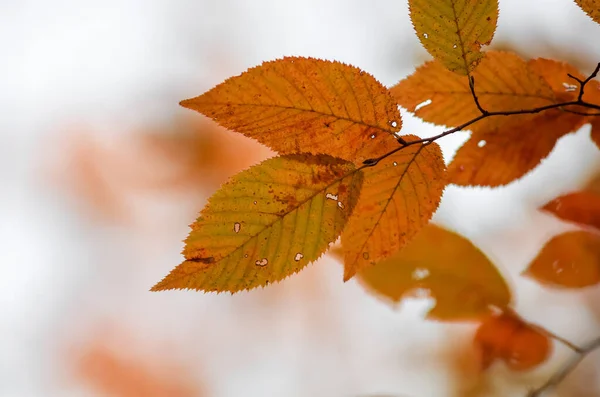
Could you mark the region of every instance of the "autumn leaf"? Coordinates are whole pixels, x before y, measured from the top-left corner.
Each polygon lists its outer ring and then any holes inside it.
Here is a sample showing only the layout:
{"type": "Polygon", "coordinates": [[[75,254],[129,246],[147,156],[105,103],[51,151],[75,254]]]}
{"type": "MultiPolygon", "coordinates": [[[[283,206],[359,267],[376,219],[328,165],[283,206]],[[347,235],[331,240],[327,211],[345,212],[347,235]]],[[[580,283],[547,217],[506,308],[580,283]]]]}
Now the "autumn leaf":
{"type": "MultiPolygon", "coordinates": [[[[475,103],[469,87],[469,80],[467,76],[463,76],[447,71],[439,61],[430,61],[417,69],[413,74],[392,87],[390,91],[399,104],[426,122],[452,127],[461,125],[478,117],[481,113],[475,103]]],[[[529,68],[527,63],[514,53],[499,51],[489,51],[478,67],[472,74],[475,82],[475,91],[482,107],[488,111],[514,111],[550,105],[556,102],[552,90],[542,77],[529,68]]],[[[519,123],[532,119],[534,115],[524,115],[501,116],[489,117],[468,127],[471,131],[486,130],[519,123]]]]}
{"type": "MultiPolygon", "coordinates": [[[[439,204],[446,184],[445,166],[440,148],[436,143],[427,145],[417,144],[406,147],[380,161],[376,166],[365,168],[365,177],[363,187],[358,204],[342,236],[342,243],[346,252],[344,262],[345,266],[344,280],[348,280],[360,270],[390,256],[403,247],[424,226],[428,223],[439,204]]],[[[407,135],[403,137],[406,142],[418,140],[416,136],[407,135]]]]}
{"type": "Polygon", "coordinates": [[[600,236],[584,231],[574,231],[561,234],[548,241],[537,256],[523,273],[524,275],[534,279],[543,284],[555,287],[580,288],[594,285],[600,283],[600,236]]]}
{"type": "Polygon", "coordinates": [[[419,40],[429,53],[451,71],[463,75],[468,75],[479,63],[484,56],[480,50],[483,45],[489,45],[493,37],[496,28],[498,16],[498,0],[409,0],[410,16],[419,40]]]}
{"type": "Polygon", "coordinates": [[[593,192],[582,191],[568,194],[558,197],[545,204],[541,209],[554,215],[563,220],[593,227],[600,230],[600,195],[593,192]]]}
{"type": "Polygon", "coordinates": [[[578,6],[589,15],[595,22],[600,24],[600,0],[575,0],[578,6]]]}
{"type": "Polygon", "coordinates": [[[591,138],[598,148],[600,148],[600,120],[600,116],[596,116],[599,117],[599,118],[593,121],[592,123],[591,134],[591,138]]]}
{"type": "Polygon", "coordinates": [[[369,74],[355,67],[338,62],[327,61],[311,58],[288,57],[264,63],[226,81],[200,96],[182,101],[181,105],[206,115],[225,127],[255,139],[282,154],[305,152],[315,154],[324,153],[360,164],[366,157],[360,153],[373,140],[382,135],[392,135],[399,131],[402,123],[396,102],[385,87],[369,74]]]}
{"type": "MultiPolygon", "coordinates": [[[[170,192],[180,189],[187,190],[196,189],[200,187],[217,188],[229,177],[255,163],[273,155],[273,153],[259,143],[221,127],[206,118],[198,119],[194,117],[193,120],[186,118],[173,120],[171,125],[135,133],[133,145],[140,150],[145,163],[150,163],[153,167],[132,161],[128,168],[132,170],[130,185],[144,189],[157,189],[170,192]]],[[[119,154],[125,158],[126,153],[119,154]]]]}
{"type": "Polygon", "coordinates": [[[153,291],[172,289],[193,289],[207,291],[227,291],[234,292],[266,285],[297,272],[316,259],[338,238],[357,202],[362,182],[362,171],[356,169],[352,163],[324,155],[298,154],[272,158],[235,176],[212,196],[195,223],[191,225],[192,229],[183,252],[186,260],[172,271],[166,278],[152,288],[153,291]]]}
{"type": "Polygon", "coordinates": [[[489,314],[490,306],[504,308],[511,303],[511,294],[508,286],[500,273],[485,255],[467,239],[455,233],[430,223],[422,229],[412,241],[396,254],[372,267],[366,268],[359,273],[360,280],[372,291],[395,302],[399,302],[403,297],[416,290],[427,290],[436,300],[435,306],[428,314],[428,318],[445,321],[472,320],[489,314]]]}
{"type": "Polygon", "coordinates": [[[168,397],[196,397],[204,395],[195,383],[190,375],[181,367],[172,365],[165,356],[156,361],[159,365],[152,361],[152,357],[138,353],[128,352],[112,347],[104,340],[100,339],[78,349],[79,358],[76,363],[76,375],[103,395],[114,397],[134,397],[145,396],[168,397]]]}
{"type": "Polygon", "coordinates": [[[578,129],[584,122],[581,116],[557,110],[550,110],[530,120],[517,125],[501,127],[487,131],[479,130],[473,133],[470,138],[456,153],[448,168],[449,181],[454,184],[462,186],[486,186],[495,187],[508,184],[522,177],[539,165],[541,161],[551,153],[558,140],[563,136],[578,129]]]}
{"type": "MultiPolygon", "coordinates": [[[[580,89],[579,82],[573,78],[585,81],[586,77],[578,69],[568,63],[550,59],[539,58],[528,61],[528,67],[546,81],[553,91],[556,97],[559,102],[575,101],[578,97],[580,89]]],[[[591,103],[600,103],[600,82],[596,80],[590,80],[586,85],[582,99],[586,102],[591,103]]],[[[565,108],[582,113],[598,113],[596,110],[581,106],[576,105],[572,105],[565,108]]],[[[588,117],[586,121],[594,121],[595,117],[588,117]]]]}
{"type": "Polygon", "coordinates": [[[549,338],[535,327],[526,323],[509,311],[488,317],[479,327],[474,338],[474,342],[481,355],[483,369],[488,368],[496,359],[503,360],[513,371],[526,371],[534,368],[548,359],[552,351],[552,344],[549,338]]]}

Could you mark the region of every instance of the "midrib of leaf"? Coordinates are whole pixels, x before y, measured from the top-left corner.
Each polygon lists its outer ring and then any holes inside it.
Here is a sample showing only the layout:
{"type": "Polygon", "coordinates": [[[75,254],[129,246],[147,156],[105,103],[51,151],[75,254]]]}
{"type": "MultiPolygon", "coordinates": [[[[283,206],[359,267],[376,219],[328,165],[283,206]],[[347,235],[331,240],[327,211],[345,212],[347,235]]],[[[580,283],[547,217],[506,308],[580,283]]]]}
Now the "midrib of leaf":
{"type": "MultiPolygon", "coordinates": [[[[325,113],[317,111],[311,108],[306,108],[286,106],[279,105],[257,104],[243,103],[221,102],[204,102],[212,105],[225,106],[229,105],[242,106],[254,107],[277,108],[289,110],[297,110],[309,113],[313,113],[319,115],[320,117],[324,116],[333,117],[337,119],[353,123],[359,125],[367,127],[376,129],[387,133],[393,136],[395,136],[394,132],[384,129],[378,125],[373,125],[366,123],[362,120],[357,120],[346,117],[339,116],[332,113],[325,113]]],[[[241,127],[256,123],[251,123],[244,125],[240,126],[232,127],[237,129],[241,127]]]]}
{"type": "MultiPolygon", "coordinates": [[[[306,199],[301,202],[293,209],[288,212],[281,214],[265,213],[271,215],[275,215],[276,219],[272,222],[267,224],[261,229],[256,234],[252,235],[237,247],[211,264],[212,265],[227,259],[241,249],[247,244],[267,229],[272,228],[277,222],[282,222],[283,218],[293,213],[298,211],[298,209],[308,202],[310,206],[314,198],[320,194],[324,194],[329,187],[338,183],[351,176],[357,172],[362,170],[363,166],[351,171],[337,179],[333,180],[331,183],[316,191],[306,199]]],[[[186,258],[187,261],[198,262],[200,258],[186,258]]],[[[181,276],[173,279],[172,281],[178,280],[186,277],[186,275],[181,275],[181,276]]],[[[279,183],[276,185],[290,186],[279,183]]],[[[223,281],[224,283],[230,280],[228,278],[223,281]]],[[[219,273],[216,278],[220,277],[221,273],[219,273]]],[[[305,232],[305,235],[308,231],[308,227],[305,232]]],[[[321,219],[324,214],[321,213],[321,219]]],[[[229,211],[220,211],[223,212],[231,212],[229,211]]],[[[319,233],[322,231],[319,228],[319,233]]],[[[253,249],[256,250],[256,245],[253,249]]]]}
{"type": "MultiPolygon", "coordinates": [[[[461,57],[463,60],[465,69],[467,72],[467,77],[469,77],[470,79],[471,73],[469,70],[469,66],[467,62],[466,55],[461,33],[462,31],[458,23],[458,18],[456,13],[455,2],[456,1],[452,0],[451,3],[453,15],[453,19],[457,30],[457,34],[460,45],[461,51],[461,57]]],[[[471,12],[471,16],[473,12],[473,10],[472,9],[471,12]]]]}
{"type": "Polygon", "coordinates": [[[360,254],[364,249],[381,220],[389,205],[393,201],[392,199],[395,194],[413,162],[415,161],[419,153],[424,149],[426,145],[422,144],[410,160],[400,176],[390,195],[383,208],[380,212],[378,216],[377,220],[373,225],[367,237],[364,241],[353,260],[352,263],[356,262],[360,254]]]}

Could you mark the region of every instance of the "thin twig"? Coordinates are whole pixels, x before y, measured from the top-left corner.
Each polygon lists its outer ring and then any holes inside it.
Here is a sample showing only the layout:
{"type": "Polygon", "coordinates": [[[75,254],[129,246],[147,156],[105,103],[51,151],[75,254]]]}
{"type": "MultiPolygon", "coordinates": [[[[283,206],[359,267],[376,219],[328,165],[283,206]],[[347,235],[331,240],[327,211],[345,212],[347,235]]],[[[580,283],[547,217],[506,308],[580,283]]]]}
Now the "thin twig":
{"type": "Polygon", "coordinates": [[[474,77],[470,75],[469,78],[469,85],[472,96],[476,105],[478,109],[481,113],[483,115],[489,115],[489,112],[482,107],[479,101],[479,99],[475,92],[475,81],[474,77]]]}
{"type": "MultiPolygon", "coordinates": [[[[489,117],[518,115],[523,114],[536,114],[551,109],[565,108],[568,106],[579,106],[592,109],[600,110],[600,104],[593,104],[582,100],[585,87],[588,83],[600,73],[600,64],[599,62],[593,72],[583,81],[571,75],[568,76],[580,82],[579,93],[577,100],[570,101],[552,104],[531,109],[527,109],[510,111],[488,111],[483,109],[475,92],[474,84],[475,82],[472,76],[469,77],[469,86],[475,103],[481,114],[475,118],[455,127],[434,136],[413,141],[407,142],[402,138],[397,138],[400,146],[379,157],[365,160],[362,167],[369,167],[376,166],[380,161],[405,148],[417,144],[429,144],[437,140],[446,136],[465,129],[473,124],[489,117]]],[[[578,114],[582,112],[573,111],[566,109],[563,110],[578,114]]],[[[587,116],[596,116],[595,112],[594,114],[581,114],[587,116]]]]}
{"type": "Polygon", "coordinates": [[[574,357],[563,366],[561,370],[552,375],[543,385],[530,391],[527,395],[527,397],[541,397],[543,393],[554,388],[559,384],[591,353],[600,347],[600,337],[595,339],[583,347],[578,348],[579,350],[574,357]]]}

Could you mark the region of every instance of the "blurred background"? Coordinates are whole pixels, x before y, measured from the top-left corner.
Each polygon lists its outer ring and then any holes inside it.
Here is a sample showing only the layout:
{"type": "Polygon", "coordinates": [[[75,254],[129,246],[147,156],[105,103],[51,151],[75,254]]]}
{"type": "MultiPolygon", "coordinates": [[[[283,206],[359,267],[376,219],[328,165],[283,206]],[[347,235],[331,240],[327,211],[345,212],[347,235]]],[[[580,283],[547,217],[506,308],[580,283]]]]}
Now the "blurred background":
{"type": "MultiPolygon", "coordinates": [[[[473,324],[441,324],[422,320],[432,300],[409,299],[394,307],[366,293],[356,281],[342,282],[342,265],[328,256],[278,285],[234,295],[176,291],[151,293],[147,290],[181,261],[182,241],[207,198],[231,175],[273,154],[261,145],[220,128],[199,114],[178,107],[179,100],[199,95],[224,80],[266,60],[294,54],[343,61],[366,70],[390,87],[429,58],[412,31],[406,0],[144,0],[68,1],[0,0],[0,187],[0,397],[66,396],[329,397],[524,396],[528,387],[542,384],[571,354],[558,345],[550,362],[529,373],[512,373],[501,363],[482,373],[472,347],[473,324]]],[[[518,275],[550,237],[571,227],[535,209],[559,194],[584,187],[600,168],[600,155],[589,139],[589,125],[561,139],[551,156],[535,171],[516,183],[496,190],[449,187],[435,221],[470,238],[497,264],[514,289],[517,309],[523,316],[581,345],[600,334],[600,292],[593,288],[575,292],[554,292],[518,275]]],[[[512,49],[525,57],[550,57],[571,62],[588,74],[600,59],[600,28],[570,0],[501,0],[499,25],[492,48],[512,49]]],[[[592,355],[555,391],[557,396],[600,396],[598,355],[592,355]]],[[[441,129],[419,122],[403,111],[404,132],[428,137],[441,129]]],[[[440,141],[448,161],[468,134],[459,133],[440,141]]]]}

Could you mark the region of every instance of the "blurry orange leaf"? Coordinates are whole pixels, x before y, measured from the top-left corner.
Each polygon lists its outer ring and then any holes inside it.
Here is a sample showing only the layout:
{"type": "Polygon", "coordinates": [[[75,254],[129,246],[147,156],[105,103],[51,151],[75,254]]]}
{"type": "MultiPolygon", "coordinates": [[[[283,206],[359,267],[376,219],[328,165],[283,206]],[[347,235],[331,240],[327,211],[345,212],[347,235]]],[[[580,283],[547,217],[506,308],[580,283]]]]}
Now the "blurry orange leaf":
{"type": "Polygon", "coordinates": [[[577,115],[556,110],[550,110],[529,120],[516,125],[483,131],[477,131],[473,133],[468,141],[457,151],[453,160],[448,167],[449,182],[463,186],[490,186],[494,187],[508,184],[522,177],[539,165],[541,161],[550,154],[559,138],[579,128],[583,123],[582,117],[577,115]]]}
{"type": "MultiPolygon", "coordinates": [[[[427,145],[415,145],[409,146],[380,161],[376,166],[365,168],[364,172],[365,176],[362,192],[356,208],[342,236],[342,243],[345,250],[345,263],[344,280],[348,280],[359,270],[388,257],[403,247],[422,227],[428,223],[439,204],[446,184],[445,167],[441,151],[438,145],[434,143],[427,145]]],[[[416,136],[407,135],[403,137],[406,142],[417,140],[416,136]]]]}
{"type": "Polygon", "coordinates": [[[574,0],[579,6],[583,10],[596,22],[600,24],[600,0],[574,0]]]}
{"type": "Polygon", "coordinates": [[[410,16],[420,42],[431,55],[442,63],[447,69],[462,75],[467,75],[477,66],[485,54],[480,51],[482,46],[490,44],[496,28],[498,16],[498,0],[409,0],[410,16]]]}
{"type": "Polygon", "coordinates": [[[532,369],[548,359],[552,350],[552,342],[547,336],[511,313],[502,313],[491,316],[482,322],[475,335],[474,342],[481,354],[483,369],[488,368],[496,359],[503,360],[514,371],[524,371],[532,369]]]}
{"type": "Polygon", "coordinates": [[[138,134],[135,145],[142,150],[141,155],[147,159],[145,166],[137,165],[132,176],[132,182],[144,188],[157,188],[171,191],[178,188],[197,189],[201,186],[219,186],[223,180],[268,156],[270,151],[257,142],[227,130],[206,119],[198,121],[185,119],[175,121],[172,125],[138,134]]]}
{"type": "Polygon", "coordinates": [[[549,202],[542,207],[541,210],[547,211],[561,219],[587,226],[591,226],[600,230],[600,194],[589,191],[582,191],[561,196],[549,202]]]}
{"type": "Polygon", "coordinates": [[[413,240],[400,251],[388,259],[359,272],[360,280],[376,293],[397,302],[409,293],[417,289],[426,290],[437,300],[435,306],[428,314],[428,318],[449,321],[477,319],[488,314],[491,306],[503,308],[510,304],[511,294],[508,286],[500,273],[485,255],[467,239],[455,233],[430,223],[422,229],[413,240]]]}
{"type": "Polygon", "coordinates": [[[363,175],[352,163],[325,155],[298,154],[272,158],[236,175],[213,195],[194,224],[183,251],[186,260],[154,287],[153,291],[172,289],[191,289],[207,291],[227,291],[234,292],[266,285],[297,272],[316,259],[338,238],[357,202],[363,175]]]}
{"type": "Polygon", "coordinates": [[[600,283],[600,235],[582,231],[575,231],[558,235],[548,241],[537,256],[530,264],[523,274],[534,279],[543,284],[556,287],[581,288],[594,285],[600,283]]]}
{"type": "Polygon", "coordinates": [[[75,133],[69,134],[57,145],[60,149],[61,157],[53,163],[48,164],[44,167],[50,170],[51,178],[77,199],[88,212],[95,217],[116,222],[130,222],[130,209],[120,188],[129,182],[122,171],[128,168],[124,157],[116,156],[112,148],[107,147],[91,133],[80,130],[75,133]]]}
{"type": "Polygon", "coordinates": [[[369,74],[355,67],[338,62],[327,61],[311,58],[287,57],[276,61],[266,62],[224,82],[200,96],[182,101],[181,105],[204,114],[225,127],[255,139],[282,154],[303,152],[315,154],[324,153],[360,164],[366,157],[360,152],[380,135],[392,135],[400,129],[402,123],[396,102],[385,87],[369,74]]]}
{"type": "Polygon", "coordinates": [[[86,382],[103,395],[114,397],[138,397],[142,396],[163,397],[198,397],[202,395],[192,378],[184,377],[182,368],[171,365],[163,356],[152,361],[152,357],[143,356],[112,348],[99,341],[83,348],[77,369],[77,374],[86,382]]]}
{"type": "MultiPolygon", "coordinates": [[[[425,121],[440,125],[455,127],[482,115],[475,104],[470,90],[468,77],[448,72],[439,61],[430,61],[421,66],[411,75],[390,89],[399,104],[425,121]]],[[[534,108],[551,104],[555,102],[552,90],[544,80],[528,67],[527,63],[514,53],[498,51],[488,51],[478,68],[471,74],[475,80],[475,91],[483,108],[488,111],[511,111],[534,108]]],[[[514,115],[509,117],[489,117],[468,127],[473,131],[487,130],[509,124],[514,124],[533,118],[533,115],[514,115]]]]}

